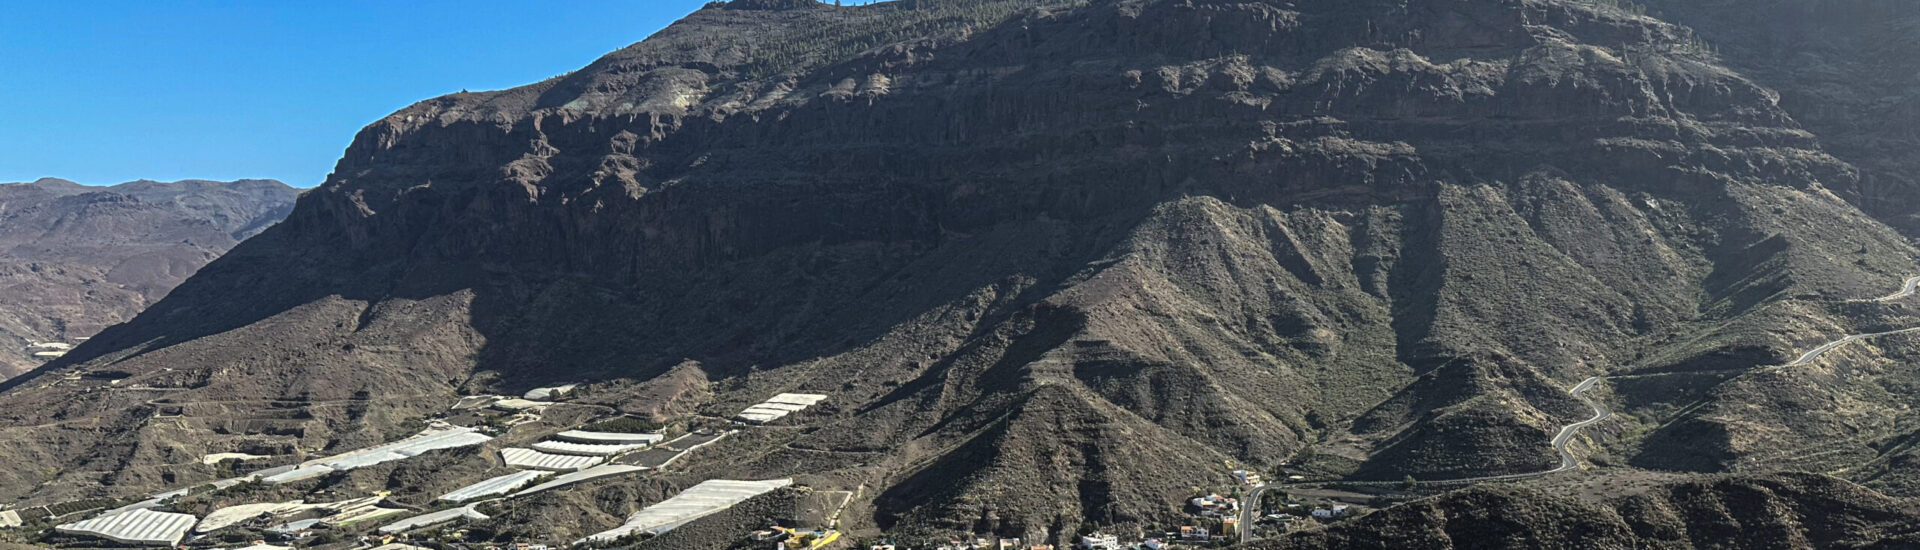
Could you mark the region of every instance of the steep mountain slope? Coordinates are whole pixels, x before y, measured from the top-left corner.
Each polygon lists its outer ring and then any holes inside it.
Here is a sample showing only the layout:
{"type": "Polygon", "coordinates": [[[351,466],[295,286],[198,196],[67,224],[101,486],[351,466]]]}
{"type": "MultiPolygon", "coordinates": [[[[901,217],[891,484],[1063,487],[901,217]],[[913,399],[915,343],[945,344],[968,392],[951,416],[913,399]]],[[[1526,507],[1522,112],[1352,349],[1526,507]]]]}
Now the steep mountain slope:
{"type": "Polygon", "coordinates": [[[1920,99],[1912,92],[1920,83],[1920,46],[1911,38],[1920,32],[1920,12],[1903,3],[1872,0],[1805,1],[1785,0],[1738,1],[1730,0],[1646,0],[1641,2],[1670,20],[1697,28],[1731,66],[1780,94],[1780,106],[1821,138],[1826,149],[1859,169],[1859,205],[1911,235],[1920,230],[1920,217],[1911,206],[1920,195],[1920,120],[1920,99]]]}
{"type": "MultiPolygon", "coordinates": [[[[1650,0],[1639,3],[1656,15],[1692,27],[1726,64],[1779,94],[1779,107],[1819,137],[1822,147],[1857,170],[1858,186],[1837,193],[1910,236],[1920,234],[1913,207],[1920,188],[1913,176],[1920,164],[1920,97],[1913,92],[1920,76],[1920,51],[1910,37],[1920,30],[1920,13],[1896,2],[1768,0],[1753,2],[1650,0]]],[[[1625,450],[1639,466],[1700,471],[1796,469],[1837,473],[1900,496],[1920,496],[1920,488],[1899,467],[1914,460],[1912,445],[1920,419],[1909,410],[1917,349],[1911,336],[1893,335],[1842,349],[1805,368],[1734,377],[1723,374],[1695,377],[1680,385],[1673,376],[1632,383],[1661,397],[1641,398],[1652,410],[1640,410],[1648,434],[1626,438],[1625,450]],[[1695,396],[1671,404],[1672,386],[1684,388],[1695,396]]],[[[1842,318],[1857,320],[1852,326],[1823,329],[1824,334],[1894,330],[1920,325],[1907,310],[1910,300],[1890,307],[1844,301],[1820,305],[1842,318]]]]}
{"type": "Polygon", "coordinates": [[[1267,549],[1319,549],[1469,548],[1486,549],[1583,548],[1604,549],[1791,548],[1910,548],[1920,544],[1920,515],[1911,503],[1892,499],[1832,478],[1804,474],[1729,478],[1661,484],[1598,503],[1538,489],[1476,488],[1394,508],[1320,531],[1305,532],[1247,547],[1267,549]]]}
{"type": "MultiPolygon", "coordinates": [[[[871,526],[902,533],[976,530],[1058,539],[1083,523],[1168,522],[1191,491],[1224,481],[1226,463],[1269,468],[1290,460],[1314,475],[1436,479],[1541,470],[1559,463],[1548,441],[1561,426],[1591,413],[1564,389],[1595,373],[1757,369],[1868,322],[1901,322],[1894,305],[1849,301],[1889,291],[1920,268],[1906,239],[1845,200],[1860,195],[1858,169],[1827,153],[1766,88],[1727,68],[1688,30],[1607,4],[1559,0],[946,0],[841,8],[784,0],[719,3],[575,73],[517,89],[441,97],[409,107],[361,131],[326,184],[303,197],[288,220],[239,245],[133,321],[106,331],[52,368],[0,392],[0,455],[24,467],[0,471],[0,500],[122,493],[214,476],[199,455],[241,449],[343,449],[386,438],[468,391],[520,391],[545,383],[706,375],[696,412],[723,418],[780,390],[830,394],[830,404],[782,426],[729,440],[687,470],[710,475],[787,476],[868,488],[871,526]]],[[[1651,424],[1697,400],[1622,385],[1613,391],[1651,424]]],[[[1640,464],[1671,465],[1659,436],[1601,438],[1640,464]]],[[[649,411],[626,397],[660,392],[588,392],[583,401],[649,411]]],[[[1755,449],[1732,439],[1705,450],[1743,457],[1755,449]]]]}
{"type": "Polygon", "coordinates": [[[56,351],[52,348],[28,349],[33,342],[66,343],[92,335],[105,327],[131,318],[213,258],[284,217],[290,211],[297,191],[271,180],[154,182],[141,180],[108,187],[89,187],[51,178],[28,183],[0,184],[0,305],[0,372],[0,378],[21,373],[45,362],[29,353],[56,351]]]}

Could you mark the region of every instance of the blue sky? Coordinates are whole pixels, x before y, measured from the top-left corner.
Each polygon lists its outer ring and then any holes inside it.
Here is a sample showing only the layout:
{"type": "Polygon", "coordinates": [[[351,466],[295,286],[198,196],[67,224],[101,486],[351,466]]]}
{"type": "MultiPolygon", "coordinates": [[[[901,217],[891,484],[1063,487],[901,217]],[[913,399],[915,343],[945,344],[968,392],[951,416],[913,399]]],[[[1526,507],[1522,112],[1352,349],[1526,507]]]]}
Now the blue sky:
{"type": "Polygon", "coordinates": [[[274,178],[302,188],[320,184],[358,128],[413,102],[456,91],[498,89],[531,83],[585,66],[600,55],[636,42],[705,4],[706,0],[571,0],[567,2],[476,0],[327,1],[61,1],[9,2],[0,23],[0,183],[59,177],[91,185],[135,180],[274,178]]]}

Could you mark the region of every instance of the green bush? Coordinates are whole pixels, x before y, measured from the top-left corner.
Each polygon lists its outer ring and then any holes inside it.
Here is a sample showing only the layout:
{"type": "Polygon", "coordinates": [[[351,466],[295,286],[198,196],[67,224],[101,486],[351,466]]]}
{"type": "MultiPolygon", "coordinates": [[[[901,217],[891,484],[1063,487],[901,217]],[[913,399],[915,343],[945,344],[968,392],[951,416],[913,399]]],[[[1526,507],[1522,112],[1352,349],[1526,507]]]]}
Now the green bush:
{"type": "Polygon", "coordinates": [[[661,424],[643,419],[627,416],[623,416],[586,425],[580,429],[587,431],[618,433],[657,433],[665,427],[661,424]]]}

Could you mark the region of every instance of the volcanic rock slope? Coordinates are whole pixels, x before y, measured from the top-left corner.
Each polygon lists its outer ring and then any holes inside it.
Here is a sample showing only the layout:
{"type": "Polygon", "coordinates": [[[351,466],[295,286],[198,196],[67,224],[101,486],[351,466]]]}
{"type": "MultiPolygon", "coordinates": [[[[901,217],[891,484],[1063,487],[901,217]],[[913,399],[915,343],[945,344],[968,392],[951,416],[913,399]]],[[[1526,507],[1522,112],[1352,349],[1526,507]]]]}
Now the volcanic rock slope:
{"type": "Polygon", "coordinates": [[[64,180],[48,178],[28,183],[0,184],[0,305],[0,378],[20,374],[46,361],[30,357],[30,345],[38,342],[69,343],[131,318],[221,253],[283,218],[291,209],[297,190],[272,180],[154,182],[141,180],[108,187],[88,187],[64,180]]]}
{"type": "Polygon", "coordinates": [[[1725,62],[1761,84],[1780,92],[1780,106],[1807,128],[1821,137],[1826,149],[1859,169],[1863,209],[1910,233],[1920,226],[1920,215],[1911,207],[1920,191],[1920,100],[1912,92],[1920,83],[1920,44],[1911,39],[1920,31],[1920,11],[1905,3],[1870,0],[1806,1],[1654,0],[1642,3],[1672,21],[1694,27],[1725,58],[1725,62]]]}
{"type": "Polygon", "coordinates": [[[1262,549],[1366,549],[1435,548],[1525,549],[1554,548],[1634,549],[1751,548],[1893,549],[1920,546],[1920,528],[1911,502],[1898,500],[1840,480],[1808,474],[1773,474],[1747,477],[1717,477],[1662,483],[1634,490],[1598,503],[1535,488],[1473,488],[1371,514],[1366,520],[1250,545],[1262,549]]]}
{"type": "MultiPolygon", "coordinates": [[[[518,89],[444,96],[411,106],[362,130],[324,186],[303,196],[288,220],[239,245],[131,322],[107,330],[51,369],[11,383],[0,397],[2,499],[130,493],[216,475],[198,456],[237,449],[346,449],[388,438],[467,391],[521,391],[547,382],[700,378],[694,388],[642,391],[702,399],[698,413],[725,417],[780,390],[830,394],[830,402],[783,427],[728,440],[718,476],[813,475],[859,485],[873,526],[901,532],[977,528],[1041,538],[1064,536],[1083,523],[1170,522],[1193,488],[1220,484],[1229,463],[1267,468],[1289,460],[1318,475],[1434,479],[1543,470],[1559,464],[1548,442],[1560,426],[1591,414],[1564,389],[1593,374],[1753,370],[1870,324],[1908,321],[1896,304],[1864,302],[1920,272],[1906,238],[1859,209],[1861,174],[1780,106],[1780,94],[1727,67],[1693,32],[1609,2],[1558,0],[923,0],[839,8],[799,0],[719,3],[577,72],[518,89]]],[[[1625,419],[1577,445],[1620,466],[1729,471],[1767,438],[1807,446],[1847,437],[1845,415],[1891,411],[1905,389],[1880,387],[1874,406],[1835,412],[1815,407],[1859,384],[1796,386],[1775,378],[1723,375],[1609,388],[1625,419]],[[1749,433],[1726,420],[1742,404],[1716,383],[1730,378],[1802,400],[1749,433]],[[1684,439],[1687,430],[1727,430],[1720,439],[1684,439]]]]}

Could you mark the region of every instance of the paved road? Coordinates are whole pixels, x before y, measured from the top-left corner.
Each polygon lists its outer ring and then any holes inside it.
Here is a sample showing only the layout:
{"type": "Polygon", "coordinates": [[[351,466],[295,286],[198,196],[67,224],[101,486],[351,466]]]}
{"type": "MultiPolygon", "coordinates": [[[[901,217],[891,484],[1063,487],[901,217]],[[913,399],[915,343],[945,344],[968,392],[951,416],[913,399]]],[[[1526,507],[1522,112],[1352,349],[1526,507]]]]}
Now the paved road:
{"type": "MultiPolygon", "coordinates": [[[[1543,476],[1578,469],[1578,459],[1569,449],[1572,439],[1584,428],[1612,417],[1610,409],[1584,395],[1606,377],[1595,376],[1581,382],[1568,391],[1571,395],[1589,406],[1593,411],[1593,417],[1564,426],[1550,442],[1562,460],[1556,468],[1533,472],[1441,480],[1417,481],[1419,485],[1467,484],[1481,482],[1516,480],[1543,476]]],[[[1254,521],[1259,518],[1260,502],[1266,492],[1277,487],[1294,487],[1323,484],[1324,482],[1277,485],[1259,485],[1248,492],[1244,500],[1237,529],[1239,540],[1244,541],[1254,540],[1254,521]]],[[[1361,484],[1404,484],[1404,482],[1362,482],[1361,484]]]]}
{"type": "MultiPolygon", "coordinates": [[[[1535,472],[1445,480],[1435,480],[1416,482],[1421,485],[1464,484],[1532,478],[1578,469],[1578,460],[1569,449],[1572,439],[1583,429],[1611,417],[1611,411],[1603,405],[1588,398],[1584,395],[1600,382],[1613,377],[1596,376],[1585,380],[1572,388],[1569,393],[1593,409],[1594,415],[1590,418],[1564,426],[1551,441],[1552,446],[1562,459],[1560,465],[1552,469],[1535,472]]],[[[1254,521],[1258,519],[1261,500],[1266,492],[1277,487],[1294,487],[1325,484],[1329,482],[1314,482],[1277,485],[1262,485],[1254,487],[1247,495],[1240,514],[1238,533],[1240,541],[1254,540],[1254,521]]],[[[1790,363],[1764,368],[1777,369],[1804,366],[1833,350],[1859,340],[1896,334],[1920,332],[1920,326],[1898,330],[1850,335],[1818,346],[1806,352],[1790,363]]],[[[1920,275],[1905,280],[1900,291],[1874,300],[1889,301],[1905,298],[1920,293],[1920,275]]],[[[1685,372],[1621,375],[1619,378],[1632,378],[1670,374],[1688,374],[1685,372]]],[[[1339,482],[1360,485],[1384,485],[1395,482],[1339,482]]]]}
{"type": "Polygon", "coordinates": [[[1259,503],[1265,492],[1273,487],[1269,485],[1262,484],[1252,488],[1246,495],[1239,514],[1237,540],[1244,541],[1254,540],[1254,524],[1259,518],[1260,508],[1259,503]]]}
{"type": "Polygon", "coordinates": [[[1805,353],[1793,362],[1773,368],[1795,367],[1807,365],[1822,355],[1847,344],[1858,340],[1890,335],[1920,331],[1920,327],[1914,327],[1905,329],[1872,333],[1849,335],[1835,341],[1824,344],[1805,353]]]}
{"type": "Polygon", "coordinates": [[[1578,460],[1569,449],[1573,437],[1577,435],[1581,429],[1610,418],[1611,410],[1584,395],[1606,377],[1596,376],[1585,380],[1570,390],[1570,394],[1589,406],[1593,411],[1593,416],[1588,419],[1567,425],[1551,440],[1551,445],[1561,457],[1561,464],[1554,469],[1537,472],[1471,478],[1445,481],[1445,483],[1468,483],[1482,481],[1510,480],[1541,476],[1578,469],[1578,460]]]}
{"type": "Polygon", "coordinates": [[[1920,291],[1920,275],[1906,279],[1901,290],[1895,293],[1875,299],[1877,301],[1891,301],[1900,299],[1914,295],[1916,291],[1920,291]]]}

